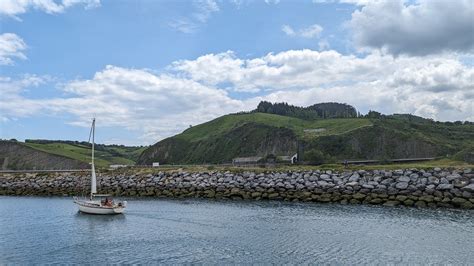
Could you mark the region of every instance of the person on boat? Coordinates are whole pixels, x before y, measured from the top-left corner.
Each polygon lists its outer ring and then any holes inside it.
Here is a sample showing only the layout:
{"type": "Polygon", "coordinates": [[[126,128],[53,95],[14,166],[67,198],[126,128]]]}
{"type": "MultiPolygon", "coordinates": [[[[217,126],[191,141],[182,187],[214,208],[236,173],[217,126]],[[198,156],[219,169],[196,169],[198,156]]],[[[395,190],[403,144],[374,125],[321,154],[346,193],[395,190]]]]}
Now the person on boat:
{"type": "Polygon", "coordinates": [[[113,203],[112,205],[112,200],[108,198],[106,198],[105,203],[106,206],[111,207],[112,207],[113,203]]]}

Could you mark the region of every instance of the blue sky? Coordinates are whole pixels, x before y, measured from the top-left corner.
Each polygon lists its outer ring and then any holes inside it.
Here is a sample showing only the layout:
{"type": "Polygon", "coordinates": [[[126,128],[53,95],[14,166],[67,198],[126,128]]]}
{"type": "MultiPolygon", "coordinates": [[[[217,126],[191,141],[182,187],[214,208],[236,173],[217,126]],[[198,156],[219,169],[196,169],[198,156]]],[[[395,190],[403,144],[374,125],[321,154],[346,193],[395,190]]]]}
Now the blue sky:
{"type": "Polygon", "coordinates": [[[347,44],[347,32],[341,24],[350,18],[354,5],[344,5],[340,8],[334,8],[335,4],[316,5],[309,1],[289,2],[282,2],[278,4],[267,4],[263,1],[237,5],[230,2],[222,2],[219,6],[219,11],[212,13],[206,23],[194,22],[196,27],[191,33],[183,33],[169,25],[176,20],[192,18],[198,4],[184,1],[103,1],[100,7],[86,10],[81,6],[75,6],[63,13],[51,15],[40,11],[34,11],[21,15],[21,22],[7,17],[2,17],[2,32],[13,32],[21,37],[28,45],[28,60],[18,61],[14,67],[2,69],[3,74],[13,75],[26,72],[65,78],[88,77],[107,65],[114,65],[126,67],[160,69],[176,60],[196,58],[204,54],[225,52],[231,49],[242,58],[259,57],[271,52],[278,52],[293,49],[318,49],[318,41],[313,38],[291,38],[281,31],[282,25],[288,24],[296,28],[317,24],[325,27],[321,37],[330,38],[333,48],[345,54],[350,48],[347,44]],[[338,35],[332,38],[328,35],[338,35]]]}
{"type": "Polygon", "coordinates": [[[37,138],[85,140],[88,136],[88,124],[91,116],[97,116],[98,142],[126,144],[150,144],[179,132],[191,125],[198,124],[227,113],[253,109],[260,100],[283,101],[299,105],[308,105],[324,101],[337,101],[352,104],[362,112],[375,109],[387,113],[411,113],[440,120],[473,120],[473,76],[474,10],[472,1],[365,1],[361,0],[319,1],[128,1],[95,0],[57,1],[48,0],[19,2],[6,0],[0,4],[0,138],[37,138]],[[458,21],[450,20],[454,13],[458,21]]]}

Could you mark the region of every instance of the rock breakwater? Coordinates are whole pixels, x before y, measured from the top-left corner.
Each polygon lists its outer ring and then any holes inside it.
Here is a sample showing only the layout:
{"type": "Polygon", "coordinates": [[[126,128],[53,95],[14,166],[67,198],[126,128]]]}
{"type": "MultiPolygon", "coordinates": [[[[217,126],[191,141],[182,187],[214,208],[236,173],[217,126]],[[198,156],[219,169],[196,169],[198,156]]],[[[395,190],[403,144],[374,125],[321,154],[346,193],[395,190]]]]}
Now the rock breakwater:
{"type": "MultiPolygon", "coordinates": [[[[474,172],[470,169],[456,170],[435,168],[430,170],[409,169],[401,170],[365,170],[338,172],[334,171],[299,171],[258,173],[250,172],[222,172],[218,171],[198,172],[169,172],[122,174],[114,172],[98,175],[99,192],[122,196],[172,197],[176,198],[187,197],[223,198],[240,199],[328,202],[347,204],[382,204],[388,206],[440,207],[474,209],[474,172]]],[[[88,174],[61,173],[47,174],[30,174],[0,174],[0,195],[87,195],[90,182],[88,174]]]]}

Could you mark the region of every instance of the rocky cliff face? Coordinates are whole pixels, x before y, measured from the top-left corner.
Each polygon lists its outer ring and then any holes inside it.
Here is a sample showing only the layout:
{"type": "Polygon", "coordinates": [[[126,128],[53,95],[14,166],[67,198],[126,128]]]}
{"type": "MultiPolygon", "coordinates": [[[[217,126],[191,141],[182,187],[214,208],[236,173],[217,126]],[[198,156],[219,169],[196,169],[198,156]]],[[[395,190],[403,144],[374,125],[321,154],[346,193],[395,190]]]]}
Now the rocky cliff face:
{"type": "Polygon", "coordinates": [[[21,144],[22,143],[7,141],[0,141],[0,163],[3,170],[10,170],[37,169],[35,170],[47,169],[51,170],[58,169],[84,169],[89,168],[89,164],[61,156],[39,151],[21,144]]]}
{"type": "Polygon", "coordinates": [[[315,148],[329,155],[339,159],[345,159],[356,158],[361,159],[416,158],[421,158],[441,156],[454,151],[449,147],[438,143],[436,144],[428,141],[416,135],[403,134],[375,125],[375,126],[363,128],[346,134],[321,137],[311,142],[306,146],[309,148],[315,148]]]}

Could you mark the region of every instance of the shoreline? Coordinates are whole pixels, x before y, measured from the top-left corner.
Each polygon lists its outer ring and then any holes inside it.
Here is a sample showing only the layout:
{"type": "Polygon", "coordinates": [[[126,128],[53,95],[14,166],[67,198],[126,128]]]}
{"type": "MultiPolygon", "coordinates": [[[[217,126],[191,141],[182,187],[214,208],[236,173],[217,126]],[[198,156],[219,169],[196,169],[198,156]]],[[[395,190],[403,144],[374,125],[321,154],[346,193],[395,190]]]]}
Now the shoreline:
{"type": "MultiPolygon", "coordinates": [[[[175,198],[200,198],[293,201],[350,204],[368,204],[390,206],[432,207],[474,209],[474,172],[470,169],[448,169],[434,168],[427,170],[419,169],[334,171],[330,170],[296,171],[270,171],[259,173],[248,171],[237,173],[226,171],[210,171],[188,172],[184,171],[149,173],[134,172],[121,173],[108,172],[98,175],[98,192],[117,196],[175,198]]],[[[27,196],[44,196],[87,195],[90,188],[90,176],[86,173],[57,172],[59,173],[0,173],[0,195],[27,196]]]]}

